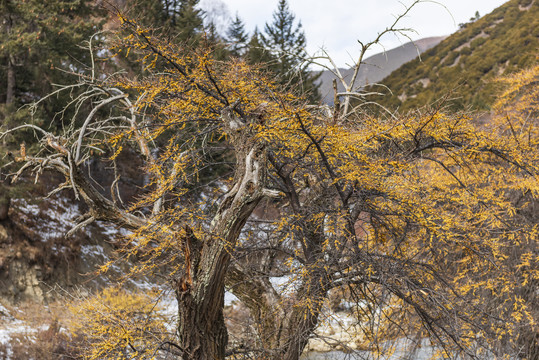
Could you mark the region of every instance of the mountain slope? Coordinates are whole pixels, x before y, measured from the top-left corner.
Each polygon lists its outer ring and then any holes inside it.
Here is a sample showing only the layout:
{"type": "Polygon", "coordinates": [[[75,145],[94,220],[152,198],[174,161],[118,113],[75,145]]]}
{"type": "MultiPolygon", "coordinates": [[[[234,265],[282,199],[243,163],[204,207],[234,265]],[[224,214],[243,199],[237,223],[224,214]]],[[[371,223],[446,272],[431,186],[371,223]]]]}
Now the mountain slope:
{"type": "Polygon", "coordinates": [[[460,30],[423,54],[422,61],[415,59],[405,64],[382,81],[393,92],[384,97],[373,99],[391,109],[406,111],[428,104],[447,96],[452,99],[450,103],[455,111],[469,106],[477,110],[487,110],[492,103],[496,85],[492,80],[497,76],[514,72],[518,69],[531,65],[537,56],[539,48],[539,0],[512,0],[475,22],[467,24],[460,30]]]}
{"type": "MultiPolygon", "coordinates": [[[[396,48],[371,56],[364,60],[364,65],[362,65],[355,83],[358,87],[378,82],[386,77],[393,71],[397,69],[405,63],[418,57],[418,55],[440,43],[446,36],[439,37],[430,37],[411,42],[406,43],[396,48]]],[[[333,87],[332,82],[335,77],[331,72],[326,70],[322,72],[318,82],[320,86],[319,90],[322,97],[322,101],[329,104],[333,104],[333,87]]],[[[345,79],[351,78],[353,74],[353,69],[343,69],[339,69],[345,79]]],[[[343,92],[344,88],[339,84],[338,90],[343,92]]]]}

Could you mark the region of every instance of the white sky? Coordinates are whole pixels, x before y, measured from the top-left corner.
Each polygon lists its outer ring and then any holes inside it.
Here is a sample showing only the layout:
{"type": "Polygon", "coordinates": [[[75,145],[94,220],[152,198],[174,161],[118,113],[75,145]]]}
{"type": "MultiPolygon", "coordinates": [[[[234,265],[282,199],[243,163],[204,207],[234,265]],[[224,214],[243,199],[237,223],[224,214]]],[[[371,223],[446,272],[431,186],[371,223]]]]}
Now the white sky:
{"type": "MultiPolygon", "coordinates": [[[[296,16],[296,21],[301,20],[307,39],[307,51],[312,55],[324,47],[339,66],[344,66],[351,63],[351,56],[357,56],[359,49],[356,39],[366,42],[374,39],[379,32],[383,30],[393,22],[396,15],[402,13],[405,5],[412,4],[411,0],[288,0],[289,8],[296,16]]],[[[428,1],[418,4],[401,24],[404,27],[412,27],[417,33],[409,33],[412,39],[451,34],[457,30],[459,23],[467,22],[478,10],[481,16],[487,14],[508,0],[439,0],[438,2],[428,1]]],[[[273,13],[277,7],[278,0],[201,0],[202,8],[213,8],[222,15],[234,16],[237,12],[246,25],[246,29],[251,33],[256,26],[263,32],[265,22],[271,22],[273,13]]],[[[398,38],[393,35],[387,35],[381,42],[387,50],[409,41],[404,38],[398,38]]],[[[382,52],[383,48],[378,46],[371,54],[382,52]]]]}

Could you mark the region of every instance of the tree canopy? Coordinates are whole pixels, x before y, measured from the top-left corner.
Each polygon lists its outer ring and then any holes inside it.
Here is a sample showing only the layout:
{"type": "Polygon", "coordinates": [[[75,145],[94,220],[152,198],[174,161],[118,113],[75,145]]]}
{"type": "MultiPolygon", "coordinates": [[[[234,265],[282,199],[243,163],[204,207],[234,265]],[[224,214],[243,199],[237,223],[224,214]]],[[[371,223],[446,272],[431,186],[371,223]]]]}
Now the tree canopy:
{"type": "MultiPolygon", "coordinates": [[[[536,244],[539,229],[536,220],[539,166],[537,123],[537,67],[504,80],[510,87],[499,98],[497,118],[490,124],[482,124],[466,113],[446,114],[441,107],[412,112],[407,115],[370,116],[356,109],[348,100],[354,93],[337,94],[346,106],[314,106],[275,79],[238,59],[219,61],[204,47],[193,48],[166,41],[123,16],[123,26],[130,32],[115,47],[138,58],[145,72],[135,78],[116,74],[79,76],[73,84],[57,90],[74,94],[68,105],[86,111],[63,120],[71,125],[55,132],[29,124],[10,131],[33,130],[42,145],[37,153],[18,152],[13,161],[38,175],[47,168],[65,175],[64,188],[70,188],[89,207],[78,228],[100,219],[132,231],[121,244],[123,257],[134,260],[127,278],[141,273],[166,275],[166,286],[178,302],[174,331],[167,331],[161,312],[147,303],[156,293],[130,296],[110,289],[76,308],[85,316],[82,331],[90,350],[89,359],[116,357],[148,359],[160,353],[183,359],[298,359],[329,312],[328,299],[336,294],[352,304],[352,315],[361,347],[380,355],[384,344],[399,339],[428,339],[438,356],[476,358],[489,355],[533,357],[539,353],[536,338],[538,263],[536,244]],[[129,147],[141,157],[148,180],[143,197],[124,205],[113,185],[105,196],[87,174],[84,163],[97,155],[112,160],[129,147]],[[224,289],[234,294],[249,312],[232,330],[224,317],[224,289]],[[285,280],[285,291],[274,279],[285,280]]],[[[107,262],[101,271],[115,265],[107,262]]]]}

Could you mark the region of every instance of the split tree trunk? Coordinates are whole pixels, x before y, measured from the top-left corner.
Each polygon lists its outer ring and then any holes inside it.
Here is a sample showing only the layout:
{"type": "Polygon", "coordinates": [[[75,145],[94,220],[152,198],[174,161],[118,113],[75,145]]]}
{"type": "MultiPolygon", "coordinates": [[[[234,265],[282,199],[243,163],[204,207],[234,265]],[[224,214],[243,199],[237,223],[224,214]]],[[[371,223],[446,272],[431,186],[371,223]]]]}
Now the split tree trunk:
{"type": "Polygon", "coordinates": [[[250,279],[237,269],[232,269],[228,276],[228,284],[232,284],[235,296],[236,294],[249,309],[256,325],[261,347],[265,351],[263,359],[282,360],[299,360],[310,338],[317,326],[319,317],[323,304],[328,292],[328,279],[324,269],[317,269],[305,280],[298,290],[298,299],[308,299],[311,303],[299,304],[291,309],[285,310],[281,299],[278,294],[274,295],[270,289],[266,288],[260,279],[250,279]]]}
{"type": "Polygon", "coordinates": [[[235,245],[245,223],[263,196],[266,171],[266,156],[264,146],[248,135],[249,131],[243,122],[233,119],[230,114],[224,114],[224,120],[230,127],[230,140],[236,150],[237,168],[232,189],[228,193],[222,202],[211,224],[209,234],[202,239],[203,243],[188,234],[183,246],[187,269],[177,284],[176,293],[178,302],[179,322],[178,332],[184,360],[214,359],[219,360],[224,359],[228,336],[223,315],[225,278],[231,257],[231,252],[235,245]]]}
{"type": "Polygon", "coordinates": [[[331,281],[325,269],[317,264],[318,254],[322,253],[322,245],[324,241],[323,226],[321,221],[316,223],[304,223],[302,235],[305,235],[307,262],[305,266],[310,269],[303,279],[297,291],[296,298],[298,302],[291,308],[287,308],[281,297],[273,288],[270,283],[266,284],[262,278],[251,278],[239,269],[233,268],[228,272],[228,285],[232,287],[232,292],[247,306],[255,322],[261,347],[265,352],[261,358],[276,360],[299,360],[310,338],[317,326],[319,318],[331,281]]]}

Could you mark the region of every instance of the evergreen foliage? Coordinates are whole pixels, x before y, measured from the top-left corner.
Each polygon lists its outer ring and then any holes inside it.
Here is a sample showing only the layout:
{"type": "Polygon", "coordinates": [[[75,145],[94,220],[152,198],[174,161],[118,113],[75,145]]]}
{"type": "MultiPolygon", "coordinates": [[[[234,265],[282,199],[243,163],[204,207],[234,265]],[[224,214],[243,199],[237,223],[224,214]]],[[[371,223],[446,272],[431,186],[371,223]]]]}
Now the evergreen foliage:
{"type": "MultiPolygon", "coordinates": [[[[51,0],[46,2],[38,0],[0,0],[0,126],[4,128],[15,127],[29,118],[28,109],[22,106],[38,100],[53,90],[51,84],[65,84],[69,72],[84,73],[89,69],[91,62],[88,51],[82,45],[87,44],[92,35],[100,31],[103,24],[104,14],[91,0],[51,0]]],[[[33,119],[38,123],[44,118],[53,118],[56,113],[61,110],[65,99],[60,96],[48,99],[33,119]]],[[[18,148],[21,142],[29,140],[26,136],[16,135],[4,140],[2,147],[12,145],[18,148]]],[[[97,36],[92,40],[95,47],[101,38],[97,36]]]]}
{"type": "Polygon", "coordinates": [[[229,28],[227,32],[227,40],[229,44],[229,50],[232,56],[239,57],[243,55],[246,51],[247,45],[249,38],[247,32],[246,34],[244,23],[237,13],[229,28]]]}
{"type": "Polygon", "coordinates": [[[0,4],[0,84],[0,103],[15,103],[19,105],[34,101],[50,91],[50,83],[60,82],[61,78],[65,78],[65,74],[55,69],[60,66],[65,67],[76,72],[84,69],[87,65],[88,53],[78,46],[88,40],[92,34],[100,30],[100,22],[93,20],[92,15],[99,15],[91,0],[2,0],[0,4]]]}
{"type": "Polygon", "coordinates": [[[202,10],[198,9],[197,10],[198,0],[185,0],[181,1],[177,4],[178,0],[172,2],[176,5],[173,9],[172,24],[177,29],[179,41],[192,42],[197,40],[204,29],[203,26],[203,14],[202,10]]]}
{"type": "Polygon", "coordinates": [[[199,41],[204,30],[204,24],[203,20],[204,14],[202,10],[197,7],[200,0],[139,0],[126,4],[129,15],[137,19],[143,25],[159,30],[165,36],[176,41],[182,42],[194,45],[199,41]]]}
{"type": "Polygon", "coordinates": [[[260,38],[263,45],[272,52],[275,60],[270,67],[280,77],[280,83],[290,89],[295,88],[307,94],[311,100],[317,100],[319,96],[315,82],[318,77],[309,72],[307,68],[309,64],[305,62],[307,55],[305,50],[306,42],[305,34],[302,28],[301,22],[295,23],[295,16],[290,10],[286,0],[280,0],[277,9],[273,14],[273,19],[272,23],[266,23],[264,31],[260,38]]]}
{"type": "MultiPolygon", "coordinates": [[[[102,23],[99,19],[102,14],[91,0],[1,0],[0,5],[0,131],[17,126],[28,121],[30,117],[28,108],[23,106],[40,99],[52,91],[51,84],[66,83],[67,72],[84,73],[91,63],[87,49],[83,50],[80,45],[86,43],[92,35],[100,30],[102,23]]],[[[4,165],[12,159],[4,154],[26,147],[30,148],[36,145],[30,132],[20,132],[4,138],[0,146],[0,166],[4,165]]],[[[48,99],[33,117],[33,122],[39,125],[43,123],[43,118],[54,119],[55,114],[62,109],[67,97],[62,95],[48,99]]],[[[2,168],[0,175],[0,203],[9,206],[10,198],[27,196],[28,186],[10,186],[5,178],[6,169],[2,168]]]]}
{"type": "Polygon", "coordinates": [[[273,20],[271,24],[266,23],[264,30],[265,34],[261,38],[264,45],[268,48],[272,50],[279,60],[278,65],[274,66],[282,75],[286,74],[299,65],[306,56],[305,48],[306,44],[306,38],[301,23],[295,24],[295,15],[290,11],[286,0],[280,0],[277,9],[273,14],[273,20]]]}
{"type": "Polygon", "coordinates": [[[165,3],[161,0],[138,0],[126,5],[128,6],[125,10],[131,16],[136,19],[144,25],[148,27],[157,28],[164,27],[162,28],[170,27],[169,20],[170,22],[169,15],[165,11],[165,3]]]}
{"type": "Polygon", "coordinates": [[[214,23],[210,23],[206,26],[204,40],[205,46],[213,48],[212,55],[216,60],[224,60],[230,58],[230,51],[227,47],[227,43],[226,39],[222,37],[217,30],[214,23]]]}
{"type": "Polygon", "coordinates": [[[273,55],[264,46],[262,42],[261,35],[257,27],[255,29],[248,43],[245,58],[248,64],[252,65],[257,64],[264,64],[267,66],[274,63],[275,59],[273,55]]]}

